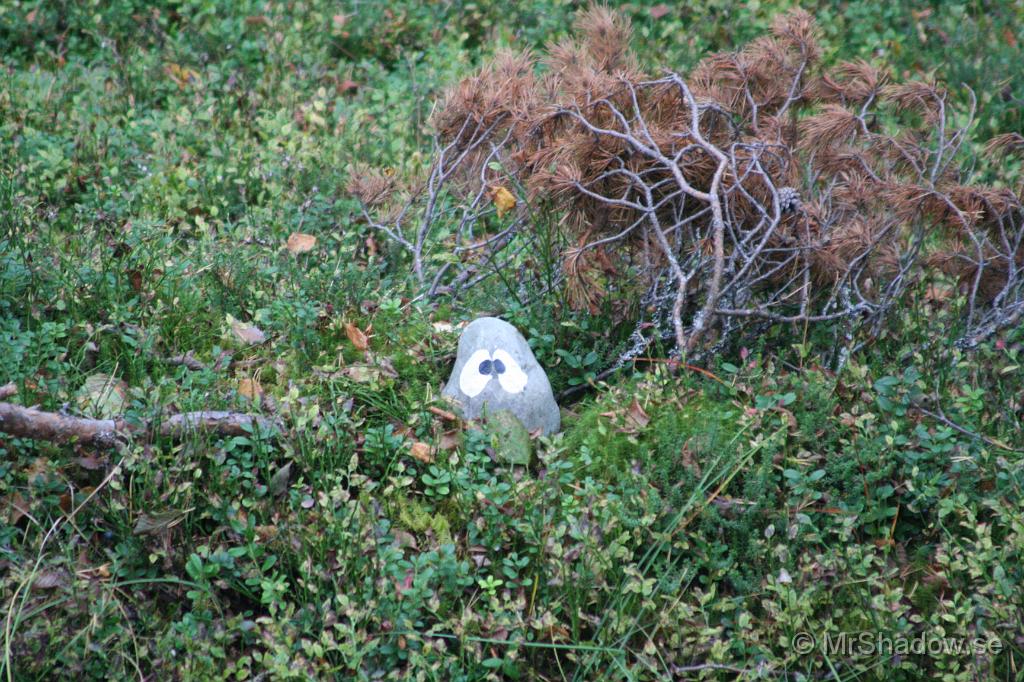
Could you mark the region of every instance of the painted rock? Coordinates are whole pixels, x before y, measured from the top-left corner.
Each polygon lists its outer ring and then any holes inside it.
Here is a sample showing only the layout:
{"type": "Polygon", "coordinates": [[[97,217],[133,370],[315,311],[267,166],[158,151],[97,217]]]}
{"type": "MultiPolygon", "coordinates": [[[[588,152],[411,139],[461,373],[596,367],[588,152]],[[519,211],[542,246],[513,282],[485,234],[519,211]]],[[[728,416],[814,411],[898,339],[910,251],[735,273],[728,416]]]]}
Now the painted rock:
{"type": "Polygon", "coordinates": [[[484,317],[474,321],[464,329],[459,341],[456,362],[451,376],[442,393],[454,402],[464,418],[471,419],[505,410],[511,413],[531,432],[540,429],[545,435],[557,432],[560,427],[560,414],[544,369],[540,366],[525,339],[514,326],[498,318],[484,317]]]}

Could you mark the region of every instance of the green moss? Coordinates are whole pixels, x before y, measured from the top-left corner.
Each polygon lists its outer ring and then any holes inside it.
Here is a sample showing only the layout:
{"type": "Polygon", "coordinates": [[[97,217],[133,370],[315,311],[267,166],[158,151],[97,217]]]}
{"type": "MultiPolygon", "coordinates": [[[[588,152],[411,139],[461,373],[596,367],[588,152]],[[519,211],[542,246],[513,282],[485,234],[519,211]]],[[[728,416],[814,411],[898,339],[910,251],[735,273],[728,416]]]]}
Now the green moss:
{"type": "Polygon", "coordinates": [[[440,544],[449,544],[453,542],[450,522],[442,513],[430,511],[424,504],[405,496],[399,496],[393,500],[397,513],[397,523],[413,533],[421,534],[431,530],[440,544]]]}

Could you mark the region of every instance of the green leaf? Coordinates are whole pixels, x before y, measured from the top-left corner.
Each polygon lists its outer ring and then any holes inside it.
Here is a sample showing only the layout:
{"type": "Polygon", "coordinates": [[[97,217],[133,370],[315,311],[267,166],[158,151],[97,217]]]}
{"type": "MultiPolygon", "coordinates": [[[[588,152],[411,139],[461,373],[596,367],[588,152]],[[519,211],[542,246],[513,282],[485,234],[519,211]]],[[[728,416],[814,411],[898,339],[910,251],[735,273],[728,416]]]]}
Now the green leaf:
{"type": "Polygon", "coordinates": [[[506,410],[501,410],[488,415],[486,426],[486,430],[496,454],[499,459],[509,463],[526,466],[530,462],[532,450],[528,431],[514,414],[506,410]]]}

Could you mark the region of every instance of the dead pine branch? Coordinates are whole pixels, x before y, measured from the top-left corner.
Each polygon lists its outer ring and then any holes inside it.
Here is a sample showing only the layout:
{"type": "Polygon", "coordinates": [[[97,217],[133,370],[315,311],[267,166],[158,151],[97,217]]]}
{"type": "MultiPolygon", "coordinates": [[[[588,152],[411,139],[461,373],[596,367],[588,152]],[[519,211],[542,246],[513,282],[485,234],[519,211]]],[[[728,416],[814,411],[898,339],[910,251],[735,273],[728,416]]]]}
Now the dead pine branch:
{"type": "Polygon", "coordinates": [[[192,433],[206,433],[221,437],[243,436],[255,431],[266,433],[283,430],[280,424],[263,416],[225,411],[201,411],[177,414],[142,424],[132,424],[123,419],[93,419],[37,410],[6,402],[0,402],[0,433],[15,437],[39,440],[62,444],[74,442],[106,449],[116,448],[132,439],[148,440],[158,436],[179,440],[192,433]]]}
{"type": "MultiPolygon", "coordinates": [[[[579,15],[577,38],[551,47],[545,56],[506,52],[450,89],[431,117],[436,136],[433,159],[424,179],[405,188],[395,178],[364,169],[354,173],[350,189],[360,202],[367,223],[405,253],[426,297],[457,296],[495,275],[526,291],[556,280],[573,308],[595,310],[602,299],[649,302],[634,315],[650,319],[660,337],[674,338],[674,352],[693,362],[770,324],[833,324],[836,346],[851,347],[856,336],[874,337],[883,323],[923,283],[956,290],[961,296],[947,300],[952,316],[963,321],[961,347],[970,348],[1020,320],[1024,309],[1024,189],[976,183],[968,142],[977,99],[961,113],[940,83],[896,80],[884,66],[858,61],[824,67],[813,17],[800,9],[778,17],[769,34],[734,52],[709,55],[689,73],[652,77],[642,73],[629,49],[629,20],[594,6],[579,15]],[[559,278],[544,277],[540,246],[561,248],[559,278]]],[[[994,148],[1017,148],[1020,135],[996,137],[994,148]]]]}

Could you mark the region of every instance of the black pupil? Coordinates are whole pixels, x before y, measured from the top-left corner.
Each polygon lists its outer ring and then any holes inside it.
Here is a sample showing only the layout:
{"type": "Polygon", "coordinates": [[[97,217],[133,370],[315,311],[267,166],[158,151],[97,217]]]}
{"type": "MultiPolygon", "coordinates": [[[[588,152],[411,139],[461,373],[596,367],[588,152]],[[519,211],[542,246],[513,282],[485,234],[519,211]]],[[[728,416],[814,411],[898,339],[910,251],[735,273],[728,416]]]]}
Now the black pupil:
{"type": "Polygon", "coordinates": [[[479,371],[481,375],[496,374],[500,374],[505,372],[505,365],[499,360],[483,360],[479,366],[479,371]]]}

